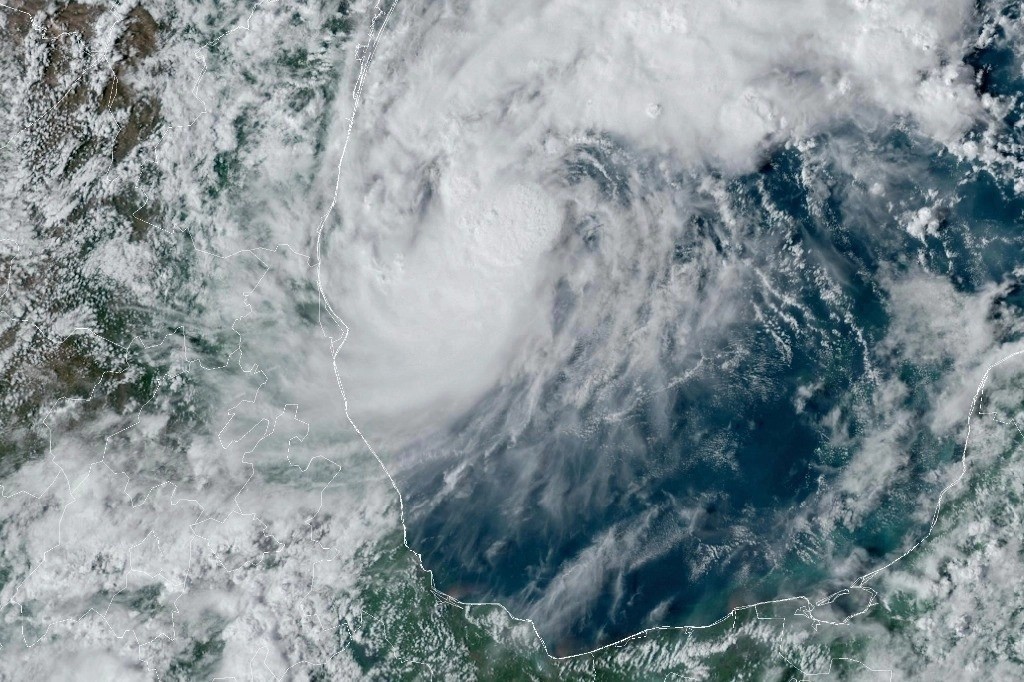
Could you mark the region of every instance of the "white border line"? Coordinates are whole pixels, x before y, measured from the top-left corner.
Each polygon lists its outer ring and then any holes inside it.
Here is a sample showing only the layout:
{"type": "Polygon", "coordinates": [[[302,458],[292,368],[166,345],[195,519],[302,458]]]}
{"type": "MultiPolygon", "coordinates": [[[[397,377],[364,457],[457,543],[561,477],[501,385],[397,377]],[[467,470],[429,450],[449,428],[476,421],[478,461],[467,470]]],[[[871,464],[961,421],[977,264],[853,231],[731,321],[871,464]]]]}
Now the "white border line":
{"type": "Polygon", "coordinates": [[[350,416],[347,397],[340,374],[337,358],[348,336],[349,328],[342,318],[335,312],[323,287],[321,247],[325,227],[338,201],[344,161],[359,108],[361,95],[375,51],[390,18],[400,0],[394,0],[385,12],[381,5],[382,0],[376,0],[365,46],[352,95],[353,105],[338,163],[334,195],[317,228],[315,255],[316,278],[323,309],[341,329],[340,337],[331,336],[320,320],[321,330],[330,343],[333,370],[342,399],[346,418],[381,467],[398,496],[404,546],[413,554],[418,568],[428,575],[432,592],[442,602],[468,610],[472,607],[499,607],[513,622],[529,623],[549,660],[564,661],[587,656],[624,644],[652,633],[664,631],[691,632],[715,627],[745,610],[758,607],[797,601],[802,603],[793,614],[808,617],[814,624],[845,625],[852,619],[865,613],[878,603],[878,593],[866,585],[867,581],[911,554],[931,536],[947,492],[962,481],[967,471],[967,453],[971,430],[971,420],[992,370],[1007,361],[1024,353],[1024,349],[1017,350],[1002,358],[987,368],[976,390],[967,419],[967,432],[961,458],[960,474],[940,492],[927,534],[894,560],[852,581],[850,586],[816,602],[803,595],[758,602],[732,608],[725,616],[704,625],[654,626],[593,649],[564,656],[552,655],[532,619],[516,617],[501,602],[464,602],[436,588],[432,570],[426,568],[421,555],[409,545],[403,496],[393,477],[381,458],[350,416]],[[813,614],[814,607],[829,604],[841,596],[849,594],[851,590],[863,590],[869,593],[868,605],[838,622],[816,618],[813,614]]]}

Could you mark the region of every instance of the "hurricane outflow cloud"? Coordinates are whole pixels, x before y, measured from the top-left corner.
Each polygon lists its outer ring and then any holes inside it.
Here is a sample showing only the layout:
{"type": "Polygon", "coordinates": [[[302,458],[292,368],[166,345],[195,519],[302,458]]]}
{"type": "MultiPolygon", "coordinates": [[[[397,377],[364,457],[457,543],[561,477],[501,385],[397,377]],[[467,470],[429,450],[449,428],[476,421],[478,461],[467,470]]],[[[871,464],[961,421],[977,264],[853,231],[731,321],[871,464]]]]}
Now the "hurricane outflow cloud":
{"type": "MultiPolygon", "coordinates": [[[[947,158],[980,158],[972,135],[999,127],[991,96],[980,92],[965,56],[978,44],[973,4],[966,2],[721,2],[403,3],[389,21],[389,39],[377,45],[350,135],[348,109],[338,110],[335,137],[349,141],[323,257],[324,290],[351,331],[337,360],[352,415],[391,465],[409,504],[410,539],[446,586],[457,583],[476,598],[498,599],[533,619],[549,641],[576,636],[593,644],[663,619],[712,619],[743,593],[725,597],[736,580],[768,575],[783,584],[785,556],[865,570],[872,557],[828,536],[836,528],[882,523],[871,516],[936,457],[949,433],[929,430],[921,405],[896,412],[915,395],[938,396],[892,376],[901,361],[878,342],[901,331],[897,317],[909,251],[928,272],[955,251],[956,183],[938,179],[932,156],[951,149],[947,158]],[[843,485],[843,469],[878,473],[862,485],[843,485]],[[604,561],[611,537],[625,544],[617,561],[604,561]],[[622,585],[642,586],[626,600],[622,585]]],[[[878,555],[894,550],[903,531],[894,529],[871,546],[878,555]]],[[[982,329],[970,352],[984,356],[992,342],[982,329]]]]}
{"type": "Polygon", "coordinates": [[[255,5],[159,0],[110,6],[62,2],[1,7],[2,119],[8,122],[1,200],[9,223],[0,240],[0,607],[0,678],[318,676],[337,679],[507,676],[714,677],[722,660],[740,661],[752,676],[782,667],[811,676],[890,667],[897,676],[1021,678],[1022,596],[1007,588],[1021,572],[1022,429],[1019,352],[1024,333],[1024,165],[1020,141],[1020,3],[606,3],[262,2],[255,5]],[[593,655],[550,661],[651,627],[714,622],[715,628],[661,630],[593,655]],[[877,573],[930,532],[937,493],[963,473],[931,533],[910,558],[877,573]],[[871,574],[856,596],[813,607],[816,599],[871,574]],[[867,599],[869,583],[887,605],[831,628],[867,599]],[[969,458],[959,460],[967,406],[971,406],[969,458]],[[728,609],[765,598],[798,596],[767,607],[728,609]],[[323,309],[324,294],[347,328],[323,309]]]}
{"type": "MultiPolygon", "coordinates": [[[[354,412],[378,436],[406,440],[465,411],[490,388],[508,378],[518,362],[559,361],[555,283],[568,274],[584,305],[621,310],[620,322],[630,326],[652,287],[634,282],[646,267],[626,257],[659,258],[686,216],[694,211],[677,189],[708,168],[728,176],[752,169],[774,144],[811,137],[833,126],[872,128],[902,119],[940,143],[955,143],[982,113],[969,70],[961,63],[971,2],[825,3],[805,2],[566,2],[404,3],[391,19],[389,39],[376,48],[374,70],[364,89],[347,159],[326,279],[352,332],[341,360],[354,412]],[[581,219],[607,223],[600,249],[617,250],[594,272],[566,253],[577,245],[568,234],[581,219]],[[585,164],[597,184],[642,186],[644,207],[624,218],[622,205],[571,181],[573,165],[585,164]],[[591,152],[619,148],[620,168],[591,152]]],[[[690,318],[717,312],[715,307],[664,287],[653,293],[651,316],[686,304],[690,318]]],[[[347,112],[338,112],[337,137],[343,136],[347,112]]],[[[561,334],[586,335],[589,329],[570,329],[561,334]]],[[[671,286],[692,290],[692,281],[671,286]]]]}

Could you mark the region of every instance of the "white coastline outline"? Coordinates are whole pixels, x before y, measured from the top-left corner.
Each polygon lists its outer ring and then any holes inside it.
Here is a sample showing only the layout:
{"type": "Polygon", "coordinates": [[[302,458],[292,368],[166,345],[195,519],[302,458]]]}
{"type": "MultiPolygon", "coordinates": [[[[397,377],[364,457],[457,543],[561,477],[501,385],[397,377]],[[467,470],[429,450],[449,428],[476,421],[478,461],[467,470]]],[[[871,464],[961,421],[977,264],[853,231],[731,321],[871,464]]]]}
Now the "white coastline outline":
{"type": "MultiPolygon", "coordinates": [[[[342,399],[346,419],[383,470],[398,497],[404,547],[413,555],[418,569],[428,576],[431,591],[440,602],[469,611],[473,607],[499,607],[512,621],[529,624],[547,657],[554,661],[565,661],[589,656],[657,632],[673,631],[690,632],[713,628],[746,610],[791,602],[802,602],[793,615],[803,615],[816,625],[846,625],[851,620],[866,613],[879,603],[878,593],[865,583],[908,556],[930,538],[938,519],[945,495],[962,481],[967,472],[967,454],[970,438],[972,416],[976,410],[991,371],[1005,362],[1024,353],[1024,348],[1012,352],[989,366],[985,371],[974,395],[967,419],[967,430],[961,456],[961,467],[958,476],[943,488],[937,499],[926,535],[895,559],[855,579],[849,586],[815,602],[804,594],[735,607],[719,619],[703,625],[653,626],[592,649],[563,656],[552,655],[532,619],[517,617],[501,602],[463,602],[435,587],[433,572],[424,565],[421,554],[409,545],[405,516],[404,498],[389,470],[350,415],[347,398],[336,359],[348,336],[349,327],[333,309],[323,288],[321,246],[324,230],[338,200],[345,157],[359,109],[360,98],[373,57],[388,21],[401,0],[393,0],[385,13],[381,7],[381,0],[376,0],[365,49],[352,93],[353,105],[346,129],[346,134],[338,160],[334,195],[316,230],[315,253],[316,280],[322,308],[341,329],[341,337],[333,337],[320,321],[321,330],[330,343],[333,370],[342,399]],[[868,605],[838,622],[817,618],[812,614],[815,607],[827,605],[856,589],[866,591],[869,596],[868,605]],[[381,24],[374,30],[378,18],[381,24]]],[[[868,669],[877,672],[888,672],[891,678],[893,671],[868,669]]],[[[831,673],[804,673],[805,676],[831,673]]]]}
{"type": "MultiPolygon", "coordinates": [[[[866,612],[877,603],[875,599],[877,592],[863,584],[879,573],[889,568],[913,552],[930,537],[938,518],[943,500],[947,492],[962,481],[967,471],[967,452],[971,430],[971,418],[979,407],[985,385],[992,370],[1007,361],[1024,353],[1024,348],[1007,355],[990,365],[985,372],[976,390],[967,421],[967,433],[961,458],[961,470],[956,479],[943,488],[936,503],[928,533],[897,558],[857,579],[850,586],[814,603],[806,596],[794,596],[735,607],[726,614],[714,622],[704,625],[657,626],[645,629],[616,641],[591,650],[565,656],[555,656],[550,653],[544,640],[540,635],[532,619],[515,617],[501,602],[462,602],[439,590],[434,585],[432,571],[424,566],[421,555],[408,544],[404,510],[404,501],[401,492],[387,468],[375,450],[370,444],[349,415],[347,397],[341,381],[337,363],[337,357],[348,335],[349,328],[333,310],[323,289],[320,269],[322,261],[320,257],[320,249],[322,234],[328,220],[336,205],[340,186],[343,161],[351,135],[359,105],[359,98],[372,58],[389,18],[398,4],[398,0],[394,0],[385,13],[381,7],[381,0],[377,0],[370,23],[369,37],[365,45],[356,43],[356,47],[364,52],[356,59],[362,63],[358,72],[357,83],[353,93],[354,106],[349,121],[343,147],[338,162],[334,198],[321,220],[316,233],[316,257],[315,261],[317,286],[322,308],[326,308],[331,318],[342,330],[340,337],[332,337],[324,327],[322,317],[320,323],[321,330],[329,341],[335,378],[343,399],[346,418],[379,464],[398,496],[400,517],[403,533],[403,543],[406,549],[412,553],[415,558],[417,567],[429,576],[431,592],[436,596],[439,605],[450,605],[465,609],[467,614],[470,608],[475,606],[486,607],[498,607],[512,620],[519,623],[529,623],[541,647],[549,659],[555,661],[562,661],[589,656],[612,647],[620,647],[631,641],[655,632],[675,630],[690,632],[714,627],[735,616],[741,611],[753,608],[758,619],[763,619],[757,611],[757,607],[798,601],[803,603],[794,614],[806,617],[816,624],[843,625],[855,617],[866,612]],[[837,622],[816,618],[812,612],[815,607],[827,604],[844,595],[849,593],[851,589],[863,589],[871,595],[871,601],[864,609],[837,622]],[[374,32],[374,27],[379,19],[380,23],[374,32]]],[[[285,244],[280,244],[272,249],[261,247],[250,249],[242,249],[226,256],[206,251],[193,244],[197,252],[204,252],[214,257],[224,259],[246,252],[259,258],[257,251],[276,251],[282,247],[286,247],[296,255],[304,256],[285,244]]],[[[794,665],[805,677],[829,675],[835,661],[842,660],[855,662],[867,669],[876,672],[888,672],[891,680],[893,670],[875,670],[856,659],[845,657],[835,657],[830,659],[829,668],[826,672],[806,673],[799,666],[794,665]]],[[[273,3],[277,0],[260,0],[252,8],[245,26],[238,26],[221,34],[216,38],[204,44],[204,46],[217,42],[229,34],[237,30],[251,30],[249,25],[253,15],[261,5],[273,3]]],[[[177,485],[169,481],[151,487],[140,503],[146,502],[151,492],[168,484],[172,487],[171,492],[171,504],[175,506],[182,501],[197,504],[195,500],[184,498],[174,499],[177,485]]],[[[198,96],[198,82],[206,74],[205,60],[201,60],[204,67],[193,90],[193,96],[203,104],[203,111],[199,112],[191,122],[184,126],[170,126],[176,129],[191,127],[203,113],[208,113],[205,103],[198,96]]],[[[266,664],[267,651],[261,645],[250,659],[250,673],[254,672],[252,666],[262,650],[263,654],[264,666],[275,678],[280,679],[266,664]]],[[[96,610],[90,609],[79,618],[70,618],[51,622],[41,636],[40,640],[53,625],[68,620],[80,620],[96,610]]],[[[76,328],[68,337],[81,333],[96,333],[89,328],[76,328]]],[[[287,668],[285,674],[292,668],[303,664],[314,665],[324,665],[307,661],[300,661],[287,668]]],[[[162,340],[146,347],[162,344],[169,336],[176,336],[176,331],[165,335],[162,340]]],[[[258,366],[254,364],[249,370],[243,368],[243,372],[254,373],[258,371],[258,366]]],[[[151,532],[137,546],[147,541],[155,533],[151,532]]],[[[135,635],[133,630],[126,630],[118,639],[122,638],[130,632],[135,635]]],[[[216,367],[206,368],[199,360],[200,369],[220,369],[216,367]]],[[[298,408],[296,404],[285,404],[285,411],[290,407],[298,408]]],[[[137,338],[131,341],[126,348],[138,342],[137,338]]],[[[1024,435],[1017,423],[1013,421],[1013,425],[1024,435]]],[[[214,518],[208,518],[207,521],[224,522],[214,518]]],[[[243,453],[243,463],[250,464],[244,459],[247,453],[243,453]]],[[[153,639],[167,636],[162,633],[153,639]]],[[[337,655],[340,650],[325,660],[325,661],[337,655]]],[[[105,463],[102,459],[92,464],[105,463]]],[[[29,491],[18,491],[34,496],[29,491]]],[[[0,494],[6,494],[0,485],[0,494]]],[[[59,541],[51,550],[61,545],[59,541]]],[[[139,643],[140,648],[148,643],[139,643]]],[[[152,226],[161,229],[166,229],[156,225],[152,226]]],[[[129,573],[137,570],[129,568],[129,573]]],[[[995,419],[1001,423],[1008,424],[1001,420],[995,419]]],[[[234,357],[235,351],[228,355],[234,357]]],[[[224,428],[230,424],[230,418],[224,428]]],[[[174,621],[172,615],[172,631],[174,621]]],[[[200,534],[193,535],[202,538],[200,534]]],[[[236,569],[226,569],[230,572],[236,569]]],[[[351,629],[350,625],[342,623],[351,629]]],[[[109,436],[117,435],[120,431],[109,436]]],[[[15,9],[4,5],[8,9],[15,9]]],[[[419,663],[424,664],[418,661],[409,661],[419,663]]],[[[15,241],[5,239],[2,241],[15,241]]],[[[979,412],[979,414],[991,414],[979,412]]],[[[131,428],[133,424],[125,428],[131,428]]],[[[15,242],[16,247],[20,245],[15,242]]],[[[140,660],[145,661],[141,656],[140,660]]]]}

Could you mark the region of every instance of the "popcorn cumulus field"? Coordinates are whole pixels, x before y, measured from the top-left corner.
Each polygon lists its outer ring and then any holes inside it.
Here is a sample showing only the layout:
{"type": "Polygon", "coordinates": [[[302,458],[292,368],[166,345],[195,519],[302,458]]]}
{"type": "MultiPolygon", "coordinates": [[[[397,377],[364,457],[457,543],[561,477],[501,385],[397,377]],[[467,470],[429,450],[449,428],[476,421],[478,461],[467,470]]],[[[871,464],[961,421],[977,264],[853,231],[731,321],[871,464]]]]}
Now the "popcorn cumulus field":
{"type": "Polygon", "coordinates": [[[950,0],[591,0],[335,0],[92,2],[7,0],[0,11],[0,435],[0,680],[1020,680],[1024,675],[1024,22],[1020,3],[950,0]]]}

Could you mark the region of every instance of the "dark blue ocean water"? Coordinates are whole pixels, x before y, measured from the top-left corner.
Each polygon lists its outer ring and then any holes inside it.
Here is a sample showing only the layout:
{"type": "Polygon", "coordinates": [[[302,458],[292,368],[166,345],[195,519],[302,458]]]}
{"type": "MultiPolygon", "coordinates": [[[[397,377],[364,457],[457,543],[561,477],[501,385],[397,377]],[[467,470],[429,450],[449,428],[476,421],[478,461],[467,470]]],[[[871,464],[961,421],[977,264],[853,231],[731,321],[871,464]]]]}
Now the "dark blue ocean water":
{"type": "MultiPolygon", "coordinates": [[[[1022,277],[1024,201],[1013,195],[1011,180],[977,169],[912,133],[912,125],[895,123],[888,129],[864,131],[851,124],[822,136],[810,152],[782,146],[769,151],[758,170],[725,182],[730,215],[739,217],[742,240],[718,203],[697,201],[680,223],[673,253],[659,254],[661,273],[686,264],[708,275],[687,281],[711,301],[718,260],[744,264],[746,274],[738,290],[739,314],[707,332],[693,348],[681,348],[668,336],[662,348],[662,375],[633,374],[627,359],[602,378],[601,398],[581,407],[566,397],[609,353],[600,327],[581,337],[566,365],[544,380],[541,405],[510,435],[509,423],[526,397],[529,378],[497,388],[450,430],[416,446],[420,452],[400,475],[408,506],[410,539],[443,589],[467,601],[502,601],[518,615],[532,616],[553,650],[563,653],[591,648],[656,624],[698,624],[713,621],[738,604],[835,588],[834,562],[856,555],[853,567],[871,570],[925,532],[919,496],[946,483],[926,475],[961,455],[955,437],[933,435],[929,425],[936,387],[952,369],[950,359],[905,357],[884,344],[893,324],[890,314],[893,283],[922,272],[966,295],[1022,277]],[[828,491],[843,470],[888,424],[874,408],[876,393],[897,379],[908,388],[900,403],[912,422],[894,437],[907,460],[897,473],[902,485],[883,490],[866,515],[850,526],[835,523],[826,534],[793,522],[828,491]],[[935,205],[939,222],[936,234],[916,239],[899,222],[905,212],[935,205]],[[591,555],[592,561],[566,579],[565,566],[591,555]],[[447,490],[444,478],[464,466],[455,491],[447,490]],[[851,169],[871,170],[870,178],[855,177],[851,169]],[[664,376],[687,377],[665,387],[664,376]],[[618,408],[626,418],[604,419],[618,408]]],[[[646,182],[665,186],[614,145],[581,147],[566,163],[567,183],[597,183],[610,202],[641,210],[646,182]],[[591,172],[589,164],[600,156],[602,173],[591,172]]],[[[967,60],[981,75],[978,87],[1002,95],[1021,92],[1018,59],[999,41],[967,60]]],[[[576,248],[597,250],[606,225],[585,216],[578,221],[576,248]]],[[[551,315],[554,330],[572,330],[574,295],[562,289],[551,315]]],[[[992,307],[992,317],[1020,315],[1024,289],[1018,283],[992,307]]],[[[1014,112],[1000,134],[1013,138],[1014,112]]],[[[681,187],[694,188],[692,175],[675,178],[681,187]]]]}

